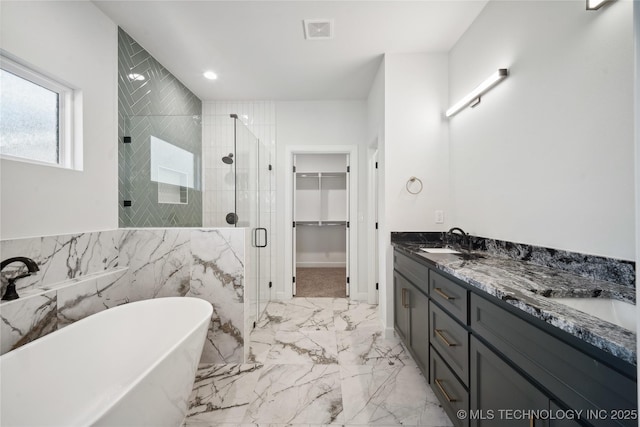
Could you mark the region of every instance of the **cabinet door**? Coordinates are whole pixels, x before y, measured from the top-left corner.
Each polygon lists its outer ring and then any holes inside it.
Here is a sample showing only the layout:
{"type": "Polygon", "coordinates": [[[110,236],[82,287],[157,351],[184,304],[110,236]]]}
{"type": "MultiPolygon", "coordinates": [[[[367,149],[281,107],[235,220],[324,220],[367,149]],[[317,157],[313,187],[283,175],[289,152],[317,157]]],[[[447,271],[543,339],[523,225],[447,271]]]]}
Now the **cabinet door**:
{"type": "Polygon", "coordinates": [[[394,320],[395,328],[401,339],[408,344],[409,334],[409,309],[408,300],[409,296],[408,293],[411,286],[408,281],[395,271],[394,272],[394,320]]]}
{"type": "Polygon", "coordinates": [[[429,380],[429,302],[428,298],[414,287],[409,290],[410,312],[410,346],[414,353],[416,360],[426,377],[429,380]]]}
{"type": "Polygon", "coordinates": [[[471,400],[469,417],[472,426],[539,427],[548,427],[548,420],[531,419],[528,415],[529,411],[544,410],[549,410],[549,399],[522,376],[499,357],[475,338],[471,336],[470,349],[471,366],[470,391],[471,400]]]}
{"type": "Polygon", "coordinates": [[[576,420],[570,419],[564,419],[564,417],[559,415],[560,413],[565,414],[573,414],[573,411],[564,411],[552,401],[550,403],[550,409],[552,414],[559,414],[555,418],[550,421],[550,427],[580,427],[581,425],[576,420]]]}

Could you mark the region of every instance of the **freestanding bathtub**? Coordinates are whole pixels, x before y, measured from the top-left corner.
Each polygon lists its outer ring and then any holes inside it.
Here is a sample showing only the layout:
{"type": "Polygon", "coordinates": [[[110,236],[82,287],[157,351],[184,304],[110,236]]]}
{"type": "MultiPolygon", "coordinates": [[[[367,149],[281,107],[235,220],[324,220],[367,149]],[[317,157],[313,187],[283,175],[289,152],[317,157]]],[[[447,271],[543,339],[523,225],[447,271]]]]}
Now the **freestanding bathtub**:
{"type": "Polygon", "coordinates": [[[201,299],[182,297],[172,297],[135,302],[109,309],[88,317],[6,354],[0,357],[0,423],[3,427],[24,426],[179,426],[184,418],[212,312],[211,304],[201,299]]]}

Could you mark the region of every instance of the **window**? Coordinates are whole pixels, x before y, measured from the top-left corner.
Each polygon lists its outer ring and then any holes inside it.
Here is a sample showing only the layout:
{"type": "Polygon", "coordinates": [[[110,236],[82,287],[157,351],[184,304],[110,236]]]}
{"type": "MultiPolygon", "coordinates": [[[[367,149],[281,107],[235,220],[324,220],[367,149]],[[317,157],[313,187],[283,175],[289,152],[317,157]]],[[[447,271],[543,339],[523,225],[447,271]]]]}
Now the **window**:
{"type": "Polygon", "coordinates": [[[0,154],[3,158],[73,168],[72,117],[73,90],[50,78],[4,56],[0,56],[0,154]]]}

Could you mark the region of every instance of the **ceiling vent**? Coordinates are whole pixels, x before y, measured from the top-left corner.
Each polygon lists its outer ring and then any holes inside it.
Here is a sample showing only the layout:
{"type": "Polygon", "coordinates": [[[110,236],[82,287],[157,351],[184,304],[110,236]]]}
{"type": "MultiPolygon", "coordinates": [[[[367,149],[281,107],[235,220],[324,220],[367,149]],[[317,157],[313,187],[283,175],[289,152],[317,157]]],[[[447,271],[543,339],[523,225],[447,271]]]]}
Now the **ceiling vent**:
{"type": "Polygon", "coordinates": [[[326,40],[334,38],[334,23],[332,19],[308,19],[303,21],[304,25],[305,39],[310,40],[326,40]]]}

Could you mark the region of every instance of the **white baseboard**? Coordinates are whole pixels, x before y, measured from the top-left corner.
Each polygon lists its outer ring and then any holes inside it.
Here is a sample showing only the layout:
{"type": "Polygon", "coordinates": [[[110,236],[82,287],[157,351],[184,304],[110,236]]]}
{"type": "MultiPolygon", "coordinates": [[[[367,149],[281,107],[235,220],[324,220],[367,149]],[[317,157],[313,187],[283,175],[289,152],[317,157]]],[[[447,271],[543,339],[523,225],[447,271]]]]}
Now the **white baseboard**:
{"type": "Polygon", "coordinates": [[[340,267],[345,268],[347,263],[343,262],[299,262],[295,264],[297,268],[336,268],[340,267]]]}
{"type": "Polygon", "coordinates": [[[355,293],[351,292],[350,297],[350,299],[357,301],[364,302],[366,303],[368,299],[368,293],[364,292],[366,293],[359,292],[361,293],[355,293]]]}
{"type": "Polygon", "coordinates": [[[387,339],[393,339],[395,336],[395,332],[394,328],[385,328],[384,333],[384,338],[387,339]]]}

